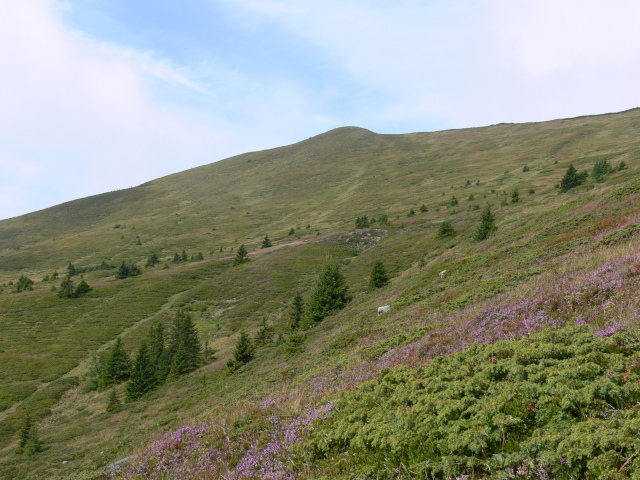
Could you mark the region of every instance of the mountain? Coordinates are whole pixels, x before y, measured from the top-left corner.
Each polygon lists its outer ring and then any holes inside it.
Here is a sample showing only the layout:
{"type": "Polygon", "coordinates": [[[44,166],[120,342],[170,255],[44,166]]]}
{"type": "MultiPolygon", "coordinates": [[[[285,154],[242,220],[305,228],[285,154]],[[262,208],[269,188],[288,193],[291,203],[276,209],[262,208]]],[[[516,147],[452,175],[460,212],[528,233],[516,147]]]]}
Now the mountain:
{"type": "MultiPolygon", "coordinates": [[[[397,458],[393,445],[384,444],[383,424],[403,418],[370,423],[371,438],[342,435],[352,427],[341,415],[367,396],[357,392],[371,381],[445,357],[469,363],[467,345],[519,340],[547,329],[582,328],[574,337],[637,329],[637,239],[640,184],[638,178],[640,109],[625,112],[526,124],[507,124],[440,132],[385,135],[354,127],[340,128],[290,146],[249,153],[151,181],[134,188],[93,196],[0,222],[0,461],[0,476],[10,478],[96,478],[107,464],[137,453],[128,466],[144,474],[154,439],[182,459],[166,467],[168,479],[182,467],[192,475],[288,475],[307,471],[313,476],[425,476],[400,470],[407,461],[419,469],[408,444],[397,438],[397,445],[408,450],[397,458]],[[96,371],[118,337],[131,357],[158,322],[169,331],[175,317],[188,312],[214,357],[193,372],[173,379],[111,412],[105,412],[110,389],[95,389],[96,371]],[[307,304],[329,255],[345,275],[351,299],[347,306],[309,329],[293,334],[289,328],[292,300],[299,291],[307,304]],[[265,322],[273,333],[250,362],[233,372],[226,367],[242,329],[254,337],[265,322]],[[30,456],[15,454],[19,431],[27,414],[38,426],[43,450],[30,456]],[[60,282],[70,263],[92,288],[79,298],[59,298],[60,282]],[[317,436],[289,423],[304,413],[340,448],[319,447],[317,436]],[[474,238],[482,211],[491,203],[498,230],[483,241],[474,238]],[[583,184],[564,193],[559,185],[570,164],[589,174],[583,184]],[[369,273],[382,260],[391,282],[385,287],[369,288],[369,273]],[[142,275],[117,279],[115,266],[137,263],[142,275]],[[390,470],[383,474],[384,462],[366,444],[378,441],[385,445],[390,470]],[[250,261],[234,267],[233,260],[241,244],[248,248],[250,261]],[[32,290],[16,292],[21,275],[34,281],[32,290]],[[216,459],[213,465],[198,465],[194,451],[216,459]],[[596,179],[593,174],[594,164],[609,165],[611,171],[596,179]],[[252,461],[271,466],[260,474],[246,466],[252,461]],[[453,226],[453,235],[438,234],[444,220],[453,226]],[[188,438],[172,451],[171,435],[188,438]],[[156,266],[143,267],[153,253],[160,257],[156,266]],[[391,305],[391,310],[378,317],[377,306],[391,305]],[[280,453],[266,454],[263,447],[277,445],[280,453]],[[274,246],[260,247],[266,234],[274,246]],[[281,442],[288,432],[297,442],[281,442]],[[184,250],[187,261],[173,262],[184,250]]],[[[539,343],[555,350],[559,340],[542,336],[539,343]]],[[[500,455],[521,466],[524,461],[500,449],[500,455]]],[[[115,386],[116,397],[125,399],[125,383],[115,386]]],[[[463,471],[487,475],[479,466],[463,471]]],[[[419,425],[405,427],[419,436],[419,425]]]]}

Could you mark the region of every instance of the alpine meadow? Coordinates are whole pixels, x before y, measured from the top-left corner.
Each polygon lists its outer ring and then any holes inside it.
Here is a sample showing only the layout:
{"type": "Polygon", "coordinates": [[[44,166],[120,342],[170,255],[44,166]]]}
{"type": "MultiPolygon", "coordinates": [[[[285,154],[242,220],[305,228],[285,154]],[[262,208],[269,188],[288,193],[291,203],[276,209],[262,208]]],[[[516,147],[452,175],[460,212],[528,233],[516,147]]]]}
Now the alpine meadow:
{"type": "Polygon", "coordinates": [[[619,113],[426,133],[385,135],[354,127],[339,128],[292,145],[241,155],[121,190],[72,201],[0,223],[0,479],[293,479],[304,478],[415,479],[639,479],[640,471],[640,108],[619,113]]]}

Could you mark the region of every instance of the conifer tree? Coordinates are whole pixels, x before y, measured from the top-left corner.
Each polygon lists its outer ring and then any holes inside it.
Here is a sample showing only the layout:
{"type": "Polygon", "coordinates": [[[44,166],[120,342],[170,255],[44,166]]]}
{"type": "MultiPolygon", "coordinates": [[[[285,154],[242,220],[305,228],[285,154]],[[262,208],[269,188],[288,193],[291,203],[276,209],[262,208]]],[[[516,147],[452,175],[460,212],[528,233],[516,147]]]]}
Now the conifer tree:
{"type": "Polygon", "coordinates": [[[263,346],[268,344],[272,342],[274,333],[273,328],[269,326],[265,317],[263,317],[261,322],[260,327],[256,333],[254,338],[254,342],[256,346],[263,346]]]}
{"type": "Polygon", "coordinates": [[[518,188],[517,187],[513,189],[511,199],[511,203],[518,203],[520,200],[518,188]]]}
{"type": "Polygon", "coordinates": [[[196,261],[202,261],[204,257],[203,256],[202,252],[198,252],[198,254],[196,256],[196,261]]]}
{"type": "Polygon", "coordinates": [[[335,313],[347,305],[351,298],[348,293],[348,286],[338,264],[334,259],[328,258],[318,279],[307,305],[305,313],[306,326],[310,326],[321,321],[326,317],[335,313]]]}
{"type": "Polygon", "coordinates": [[[155,253],[154,253],[149,256],[147,261],[145,265],[145,268],[155,267],[155,264],[159,263],[159,259],[157,254],[155,253]]]}
{"type": "Polygon", "coordinates": [[[152,326],[149,333],[149,352],[150,360],[154,368],[154,374],[158,383],[163,383],[169,373],[169,364],[168,353],[165,348],[164,331],[163,323],[159,322],[152,326]]]}
{"type": "Polygon", "coordinates": [[[291,310],[289,326],[292,332],[297,330],[300,328],[304,310],[303,298],[300,292],[296,292],[291,306],[291,310]]]}
{"type": "Polygon", "coordinates": [[[491,204],[487,203],[481,214],[480,224],[477,226],[474,238],[477,242],[485,239],[497,230],[495,223],[495,216],[491,210],[491,204]]]}
{"type": "Polygon", "coordinates": [[[438,238],[442,238],[456,235],[456,232],[452,225],[451,225],[450,221],[443,221],[440,225],[437,234],[438,238]]]}
{"type": "Polygon", "coordinates": [[[174,324],[170,333],[170,344],[169,348],[170,366],[170,375],[175,376],[181,375],[195,370],[200,365],[202,348],[197,331],[190,315],[182,310],[179,310],[174,320],[174,324]]]}
{"type": "Polygon", "coordinates": [[[69,274],[67,274],[62,281],[59,289],[57,295],[61,298],[74,298],[75,292],[74,285],[69,274]]]}
{"type": "Polygon", "coordinates": [[[147,343],[143,341],[140,346],[131,370],[130,378],[126,386],[126,402],[134,401],[148,391],[155,387],[157,383],[153,366],[148,351],[147,343]]]}
{"type": "Polygon", "coordinates": [[[587,172],[578,173],[573,164],[570,164],[567,170],[560,183],[560,191],[565,192],[584,183],[588,174],[587,172]]]}
{"type": "Polygon", "coordinates": [[[233,266],[235,266],[240,265],[249,261],[248,252],[245,247],[244,245],[241,245],[238,250],[235,259],[234,257],[233,266]]]}
{"type": "Polygon", "coordinates": [[[107,404],[106,408],[106,412],[110,413],[115,411],[119,408],[120,404],[120,402],[116,393],[115,388],[112,388],[109,395],[107,404]]]}
{"type": "Polygon", "coordinates": [[[130,360],[122,345],[120,336],[118,337],[111,349],[105,365],[102,371],[102,377],[100,381],[100,389],[104,389],[128,379],[130,372],[130,360]]]}
{"type": "Polygon", "coordinates": [[[31,279],[24,275],[21,275],[15,285],[15,292],[18,293],[22,291],[29,291],[33,290],[33,286],[34,282],[31,279]]]}
{"type": "Polygon", "coordinates": [[[180,263],[180,255],[176,252],[174,256],[172,261],[174,262],[172,263],[180,263]]]}
{"type": "Polygon", "coordinates": [[[24,453],[24,448],[29,436],[29,433],[32,426],[32,423],[29,415],[27,414],[23,421],[22,425],[19,432],[19,436],[18,445],[15,452],[16,454],[20,454],[24,453]]]}
{"type": "Polygon", "coordinates": [[[262,242],[261,248],[268,248],[274,246],[266,233],[265,237],[262,242]]]}
{"type": "Polygon", "coordinates": [[[188,257],[186,251],[184,250],[183,249],[180,259],[181,262],[186,262],[188,261],[188,257]]]}
{"type": "Polygon", "coordinates": [[[369,287],[373,289],[374,288],[380,288],[387,285],[389,279],[385,268],[382,260],[377,260],[374,266],[370,275],[369,287]]]}
{"type": "Polygon", "coordinates": [[[424,213],[428,212],[428,208],[424,203],[420,208],[420,212],[423,213],[424,213]]]}
{"type": "Polygon", "coordinates": [[[253,359],[255,349],[253,343],[249,337],[245,332],[243,328],[236,343],[233,353],[234,359],[237,365],[240,366],[247,363],[253,359]]]}
{"type": "Polygon", "coordinates": [[[451,200],[450,203],[451,206],[457,206],[459,203],[458,199],[453,195],[451,200]]]}
{"type": "Polygon", "coordinates": [[[76,274],[76,270],[74,265],[71,263],[70,262],[67,268],[68,273],[70,276],[74,276],[76,274]]]}
{"type": "Polygon", "coordinates": [[[115,278],[120,279],[124,279],[128,277],[129,275],[129,269],[124,260],[123,260],[121,264],[117,269],[115,274],[115,278]]]}
{"type": "Polygon", "coordinates": [[[75,290],[74,295],[76,297],[82,296],[91,290],[91,288],[89,285],[81,275],[81,280],[75,290]]]}

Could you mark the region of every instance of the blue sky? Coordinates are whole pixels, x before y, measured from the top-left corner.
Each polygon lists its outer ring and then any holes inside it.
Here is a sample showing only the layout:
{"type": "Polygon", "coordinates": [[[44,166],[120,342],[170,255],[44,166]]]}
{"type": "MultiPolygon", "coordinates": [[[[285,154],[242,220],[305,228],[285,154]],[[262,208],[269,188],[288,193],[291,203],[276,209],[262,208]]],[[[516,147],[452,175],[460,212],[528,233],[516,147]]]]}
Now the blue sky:
{"type": "Polygon", "coordinates": [[[635,0],[600,1],[596,0],[394,0],[136,0],[25,0],[0,2],[0,220],[81,197],[132,186],[165,175],[241,153],[293,143],[343,125],[356,125],[381,133],[401,133],[478,126],[504,122],[524,122],[616,111],[640,106],[640,43],[635,22],[640,18],[640,3],[635,0]]]}

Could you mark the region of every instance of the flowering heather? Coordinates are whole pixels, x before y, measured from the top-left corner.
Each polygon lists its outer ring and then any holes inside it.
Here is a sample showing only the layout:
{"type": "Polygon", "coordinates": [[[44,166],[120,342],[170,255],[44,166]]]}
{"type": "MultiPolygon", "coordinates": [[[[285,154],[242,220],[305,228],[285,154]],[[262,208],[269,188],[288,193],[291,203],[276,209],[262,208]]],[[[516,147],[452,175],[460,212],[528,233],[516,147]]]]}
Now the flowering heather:
{"type": "Polygon", "coordinates": [[[144,451],[133,465],[123,474],[125,479],[158,478],[181,480],[196,478],[206,478],[226,480],[239,480],[247,478],[255,478],[277,480],[292,480],[299,477],[291,447],[305,439],[309,423],[326,418],[336,408],[329,402],[317,408],[308,410],[290,422],[283,422],[281,418],[272,415],[267,420],[276,428],[267,434],[254,433],[232,441],[227,436],[221,425],[204,424],[200,425],[187,425],[165,435],[144,451]],[[214,447],[213,443],[221,445],[214,447]]]}

